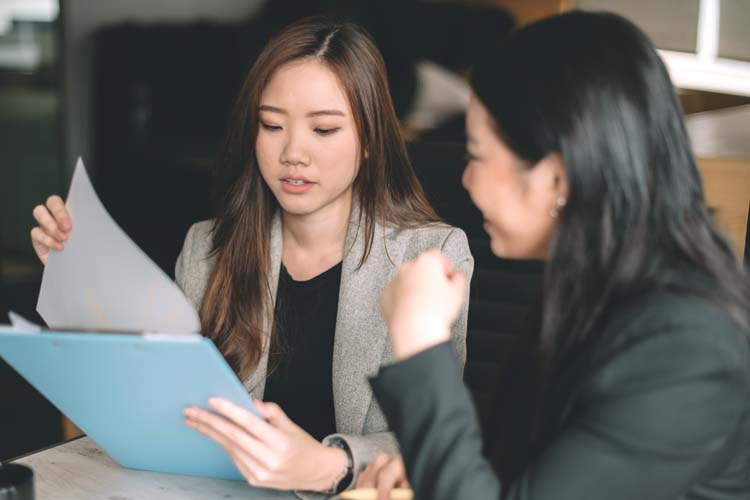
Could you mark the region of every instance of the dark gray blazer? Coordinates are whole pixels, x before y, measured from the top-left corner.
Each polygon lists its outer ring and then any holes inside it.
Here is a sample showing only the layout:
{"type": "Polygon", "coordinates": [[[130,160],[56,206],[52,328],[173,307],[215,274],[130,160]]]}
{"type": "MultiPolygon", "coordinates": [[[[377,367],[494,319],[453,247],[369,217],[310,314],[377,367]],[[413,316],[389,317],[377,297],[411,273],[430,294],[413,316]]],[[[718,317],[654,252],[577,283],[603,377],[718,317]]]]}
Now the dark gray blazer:
{"type": "MultiPolygon", "coordinates": [[[[586,355],[562,363],[553,372],[551,390],[545,391],[541,410],[521,417],[539,423],[536,439],[529,440],[530,454],[505,452],[514,435],[505,433],[505,439],[484,443],[469,394],[462,383],[460,366],[445,343],[383,370],[372,383],[377,397],[401,446],[409,477],[418,499],[440,500],[505,498],[517,500],[746,500],[750,499],[750,336],[713,303],[683,290],[655,291],[611,310],[594,342],[583,349],[586,355]],[[515,460],[523,460],[513,480],[502,479],[503,471],[515,460]]],[[[496,422],[502,413],[524,412],[518,407],[499,404],[496,422]]],[[[512,377],[503,381],[507,386],[517,383],[512,377]]],[[[508,389],[498,384],[497,392],[508,389]]]]}
{"type": "MultiPolygon", "coordinates": [[[[398,453],[398,447],[372,394],[368,380],[380,367],[392,361],[391,345],[388,339],[386,325],[379,311],[378,301],[383,289],[395,275],[399,265],[432,248],[440,248],[470,280],[473,270],[473,261],[465,234],[459,229],[444,224],[414,229],[397,229],[377,225],[370,254],[362,267],[357,269],[364,247],[364,230],[358,230],[356,208],[347,232],[339,296],[333,356],[332,379],[336,421],[338,434],[326,438],[325,443],[336,437],[344,439],[352,451],[355,471],[360,471],[379,453],[398,453]]],[[[204,221],[191,226],[176,265],[176,281],[193,305],[199,307],[213,264],[210,253],[212,221],[204,221]]],[[[271,259],[270,280],[271,296],[275,299],[282,256],[282,229],[279,214],[274,217],[271,232],[270,251],[271,259]]],[[[466,357],[465,341],[468,307],[468,286],[466,298],[459,317],[452,329],[453,346],[462,368],[466,357]]],[[[268,357],[267,347],[254,373],[244,383],[254,398],[263,399],[268,357]]]]}

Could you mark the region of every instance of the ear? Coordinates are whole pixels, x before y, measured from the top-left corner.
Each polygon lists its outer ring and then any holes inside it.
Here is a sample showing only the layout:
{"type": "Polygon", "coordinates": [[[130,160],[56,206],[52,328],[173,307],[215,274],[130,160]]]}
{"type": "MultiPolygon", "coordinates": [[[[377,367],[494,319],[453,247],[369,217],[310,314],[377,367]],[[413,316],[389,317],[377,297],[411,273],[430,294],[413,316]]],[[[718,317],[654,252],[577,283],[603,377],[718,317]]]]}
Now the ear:
{"type": "Polygon", "coordinates": [[[563,199],[567,201],[569,194],[569,188],[566,168],[562,156],[558,153],[550,153],[541,160],[534,168],[539,173],[542,180],[542,187],[546,196],[553,200],[563,199]]]}
{"type": "Polygon", "coordinates": [[[566,167],[562,156],[558,153],[552,153],[548,156],[550,163],[550,168],[552,172],[552,187],[555,193],[556,198],[561,198],[567,201],[569,197],[569,186],[566,167]]]}

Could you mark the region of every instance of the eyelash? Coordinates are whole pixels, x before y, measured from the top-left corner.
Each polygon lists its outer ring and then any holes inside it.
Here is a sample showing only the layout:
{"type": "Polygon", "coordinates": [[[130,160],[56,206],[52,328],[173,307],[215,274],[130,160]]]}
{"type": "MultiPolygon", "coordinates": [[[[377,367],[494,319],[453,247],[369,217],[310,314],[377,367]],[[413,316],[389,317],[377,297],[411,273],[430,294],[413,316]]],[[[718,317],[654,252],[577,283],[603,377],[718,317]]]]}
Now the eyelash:
{"type": "Polygon", "coordinates": [[[325,135],[330,135],[336,132],[341,128],[337,127],[335,128],[325,129],[319,128],[315,128],[314,130],[318,135],[327,136],[325,135]]]}
{"type": "MultiPolygon", "coordinates": [[[[340,127],[337,127],[328,129],[319,128],[315,128],[314,131],[319,135],[324,136],[331,135],[340,130],[340,127]]],[[[271,125],[261,122],[261,127],[266,130],[271,131],[277,131],[282,129],[282,126],[271,125]]]]}

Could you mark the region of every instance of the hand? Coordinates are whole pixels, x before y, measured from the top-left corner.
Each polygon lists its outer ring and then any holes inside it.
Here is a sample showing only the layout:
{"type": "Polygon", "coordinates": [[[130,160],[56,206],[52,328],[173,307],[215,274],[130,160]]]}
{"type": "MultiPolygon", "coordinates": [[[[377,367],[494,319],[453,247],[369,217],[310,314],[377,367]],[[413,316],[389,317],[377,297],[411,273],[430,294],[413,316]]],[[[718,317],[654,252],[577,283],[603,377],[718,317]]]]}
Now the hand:
{"type": "Polygon", "coordinates": [[[456,318],[463,302],[466,283],[464,274],[452,266],[447,257],[436,248],[423,253],[413,261],[402,264],[396,277],[385,289],[380,299],[381,310],[388,325],[394,351],[394,355],[397,360],[404,359],[449,339],[451,325],[456,318]]]}
{"type": "Polygon", "coordinates": [[[46,264],[47,257],[50,249],[54,249],[60,251],[64,248],[63,242],[68,239],[68,234],[72,228],[72,220],[65,207],[63,200],[58,195],[52,195],[47,200],[45,205],[39,205],[34,208],[32,213],[39,226],[35,227],[31,230],[31,238],[33,247],[38,257],[43,264],[46,264]]]}
{"type": "Polygon", "coordinates": [[[347,460],[343,450],[322,445],[289,419],[277,404],[255,401],[255,405],[267,421],[263,420],[249,411],[221,398],[210,398],[209,405],[216,413],[195,407],[188,408],[184,411],[186,417],[185,423],[216,442],[224,449],[251,486],[290,490],[328,491],[345,470],[347,460]]]}
{"type": "Polygon", "coordinates": [[[389,500],[391,490],[395,488],[408,488],[410,487],[406,474],[404,463],[401,455],[390,456],[383,454],[379,454],[372,463],[367,466],[360,474],[356,483],[356,488],[376,488],[378,491],[378,500],[389,500]]]}

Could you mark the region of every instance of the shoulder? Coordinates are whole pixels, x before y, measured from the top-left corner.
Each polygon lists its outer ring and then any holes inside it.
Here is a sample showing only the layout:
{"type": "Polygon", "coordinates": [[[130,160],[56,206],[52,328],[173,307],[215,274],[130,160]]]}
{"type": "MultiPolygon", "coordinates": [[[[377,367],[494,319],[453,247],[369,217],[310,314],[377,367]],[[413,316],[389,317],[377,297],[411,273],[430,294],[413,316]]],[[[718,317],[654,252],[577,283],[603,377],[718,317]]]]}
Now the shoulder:
{"type": "Polygon", "coordinates": [[[180,254],[176,263],[175,274],[177,283],[193,304],[198,307],[213,266],[213,260],[211,254],[213,246],[213,236],[214,220],[206,220],[194,224],[189,228],[180,254]]]}
{"type": "Polygon", "coordinates": [[[186,236],[184,246],[186,248],[190,248],[192,254],[207,255],[212,247],[212,234],[214,226],[214,220],[205,220],[193,224],[189,229],[186,236]]]}
{"type": "Polygon", "coordinates": [[[454,260],[473,260],[466,235],[462,229],[443,223],[437,223],[413,228],[392,228],[386,229],[386,244],[395,244],[402,245],[405,249],[405,260],[414,258],[424,251],[435,248],[440,249],[454,260]]]}
{"type": "Polygon", "coordinates": [[[594,364],[599,366],[598,382],[606,386],[623,388],[635,384],[653,384],[692,380],[711,380],[722,385],[729,391],[732,386],[740,401],[747,400],[750,393],[750,334],[732,318],[728,312],[706,297],[684,291],[659,290],[648,293],[615,312],[604,326],[596,351],[594,364]]]}
{"type": "Polygon", "coordinates": [[[658,335],[671,338],[680,342],[695,337],[713,343],[746,352],[749,338],[748,332],[733,319],[729,313],[705,294],[686,290],[654,290],[643,295],[614,311],[606,327],[614,336],[617,344],[627,344],[658,335]]]}

